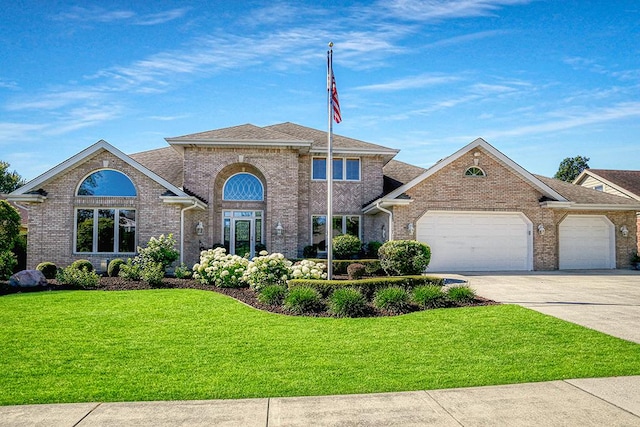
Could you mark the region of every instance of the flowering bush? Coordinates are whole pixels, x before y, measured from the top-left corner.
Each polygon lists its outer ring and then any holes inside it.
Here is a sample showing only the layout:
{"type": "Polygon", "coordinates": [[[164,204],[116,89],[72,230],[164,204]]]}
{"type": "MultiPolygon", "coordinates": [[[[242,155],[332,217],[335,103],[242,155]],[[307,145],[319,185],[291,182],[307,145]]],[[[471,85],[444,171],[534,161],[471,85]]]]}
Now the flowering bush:
{"type": "Polygon", "coordinates": [[[327,279],[326,265],[322,263],[309,260],[302,260],[291,267],[291,278],[296,279],[327,279]]]}
{"type": "Polygon", "coordinates": [[[266,251],[261,251],[258,257],[254,257],[248,264],[247,268],[243,276],[243,280],[250,285],[252,289],[259,291],[262,287],[276,285],[286,285],[287,281],[291,278],[291,261],[287,260],[281,253],[274,253],[270,254],[266,251]]]}
{"type": "Polygon", "coordinates": [[[226,254],[226,248],[220,248],[211,249],[201,252],[200,263],[196,263],[193,267],[193,278],[204,284],[213,285],[220,287],[243,287],[242,278],[249,264],[248,260],[237,255],[226,254]]]}
{"type": "Polygon", "coordinates": [[[143,264],[148,263],[161,263],[165,269],[166,268],[179,258],[179,251],[175,249],[176,241],[173,236],[173,233],[166,236],[164,234],[159,236],[159,238],[151,237],[145,248],[138,247],[138,253],[139,263],[143,264]]]}

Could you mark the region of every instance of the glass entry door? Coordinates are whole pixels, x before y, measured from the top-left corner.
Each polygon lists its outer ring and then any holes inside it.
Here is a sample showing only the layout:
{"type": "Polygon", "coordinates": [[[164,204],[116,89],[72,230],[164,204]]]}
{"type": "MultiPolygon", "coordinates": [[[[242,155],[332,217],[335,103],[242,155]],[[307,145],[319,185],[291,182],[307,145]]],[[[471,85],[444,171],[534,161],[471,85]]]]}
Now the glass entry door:
{"type": "Polygon", "coordinates": [[[253,221],[244,219],[233,219],[234,228],[233,236],[234,235],[232,253],[241,256],[249,254],[252,258],[254,250],[254,239],[252,238],[253,232],[253,221]]]}
{"type": "Polygon", "coordinates": [[[262,243],[262,211],[225,211],[223,219],[224,243],[228,253],[238,255],[243,257],[247,255],[250,257],[255,257],[256,244],[262,243]]]}

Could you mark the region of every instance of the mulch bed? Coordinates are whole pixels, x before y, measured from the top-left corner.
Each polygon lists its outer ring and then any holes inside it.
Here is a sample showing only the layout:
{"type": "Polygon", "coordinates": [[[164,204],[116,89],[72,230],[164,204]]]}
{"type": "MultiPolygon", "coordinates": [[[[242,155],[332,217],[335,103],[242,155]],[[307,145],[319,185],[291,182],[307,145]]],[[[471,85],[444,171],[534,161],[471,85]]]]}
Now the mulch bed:
{"type": "MultiPolygon", "coordinates": [[[[112,291],[162,289],[196,289],[217,292],[231,297],[241,302],[260,310],[281,314],[296,315],[279,305],[270,305],[261,303],[257,298],[257,294],[251,288],[221,288],[205,285],[195,280],[189,279],[165,278],[161,286],[150,286],[147,282],[126,280],[118,277],[102,277],[98,285],[93,291],[112,291]]],[[[18,289],[10,287],[7,281],[0,281],[0,295],[4,295],[22,292],[29,292],[67,290],[71,290],[72,288],[58,284],[56,280],[48,280],[49,286],[32,288],[18,289]]],[[[452,305],[451,308],[460,307],[496,305],[500,303],[477,296],[473,302],[466,304],[452,305]]],[[[371,306],[366,316],[369,317],[390,316],[398,314],[375,308],[371,306]]],[[[304,316],[323,317],[334,317],[326,311],[312,313],[303,314],[304,316]]],[[[419,307],[413,307],[412,311],[419,311],[419,307]]]]}

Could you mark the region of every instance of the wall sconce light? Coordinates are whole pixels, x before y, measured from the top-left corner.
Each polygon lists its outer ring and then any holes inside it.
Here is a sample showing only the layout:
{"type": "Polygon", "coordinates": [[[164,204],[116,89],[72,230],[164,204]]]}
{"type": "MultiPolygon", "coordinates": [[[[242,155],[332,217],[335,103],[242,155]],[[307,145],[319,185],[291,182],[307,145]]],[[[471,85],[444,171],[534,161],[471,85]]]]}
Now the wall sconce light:
{"type": "Polygon", "coordinates": [[[386,228],[384,224],[381,226],[381,230],[382,238],[384,241],[386,238],[386,228]]]}
{"type": "Polygon", "coordinates": [[[539,224],[537,228],[538,228],[538,231],[541,236],[543,236],[544,235],[546,230],[545,229],[544,225],[543,224],[539,224]]]}
{"type": "Polygon", "coordinates": [[[275,228],[277,237],[278,236],[281,236],[283,233],[284,229],[280,221],[279,220],[275,228]]]}
{"type": "Polygon", "coordinates": [[[408,233],[413,233],[414,231],[414,227],[413,223],[408,223],[407,228],[407,230],[410,232],[408,233]]]}
{"type": "Polygon", "coordinates": [[[195,229],[197,235],[199,236],[203,235],[204,231],[204,227],[202,221],[199,221],[196,226],[195,229]]]}
{"type": "Polygon", "coordinates": [[[629,231],[626,225],[622,225],[620,229],[620,233],[621,232],[623,237],[628,237],[629,231]]]}

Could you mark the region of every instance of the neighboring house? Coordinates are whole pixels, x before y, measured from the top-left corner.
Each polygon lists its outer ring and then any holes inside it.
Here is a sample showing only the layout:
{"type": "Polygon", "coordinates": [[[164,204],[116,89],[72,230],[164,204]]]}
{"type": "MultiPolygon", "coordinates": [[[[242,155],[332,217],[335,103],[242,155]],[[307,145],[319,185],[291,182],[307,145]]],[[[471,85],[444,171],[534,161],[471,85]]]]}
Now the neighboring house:
{"type": "MultiPolygon", "coordinates": [[[[327,133],[291,123],[262,127],[244,125],[166,139],[169,147],[128,155],[102,140],[11,193],[8,198],[30,208],[28,266],[47,260],[62,266],[82,257],[91,260],[97,268],[104,268],[110,259],[135,256],[136,247],[161,234],[173,233],[179,245],[182,260],[190,266],[198,260],[200,250],[222,243],[230,252],[253,255],[263,248],[293,258],[301,256],[306,246],[314,246],[322,253],[326,248],[326,161],[327,133]]],[[[334,134],[333,219],[330,224],[334,235],[345,233],[357,235],[363,242],[418,238],[433,247],[431,271],[498,270],[551,270],[561,268],[628,268],[630,254],[636,247],[635,213],[640,207],[637,201],[530,174],[480,138],[428,169],[393,160],[397,150],[334,134]],[[618,231],[624,224],[634,233],[626,238],[618,231]]]]}
{"type": "MultiPolygon", "coordinates": [[[[640,201],[640,171],[636,170],[619,170],[597,169],[585,169],[574,181],[575,184],[612,194],[618,195],[640,201]]],[[[638,238],[638,250],[640,253],[640,212],[638,212],[637,220],[638,238]]]]}

